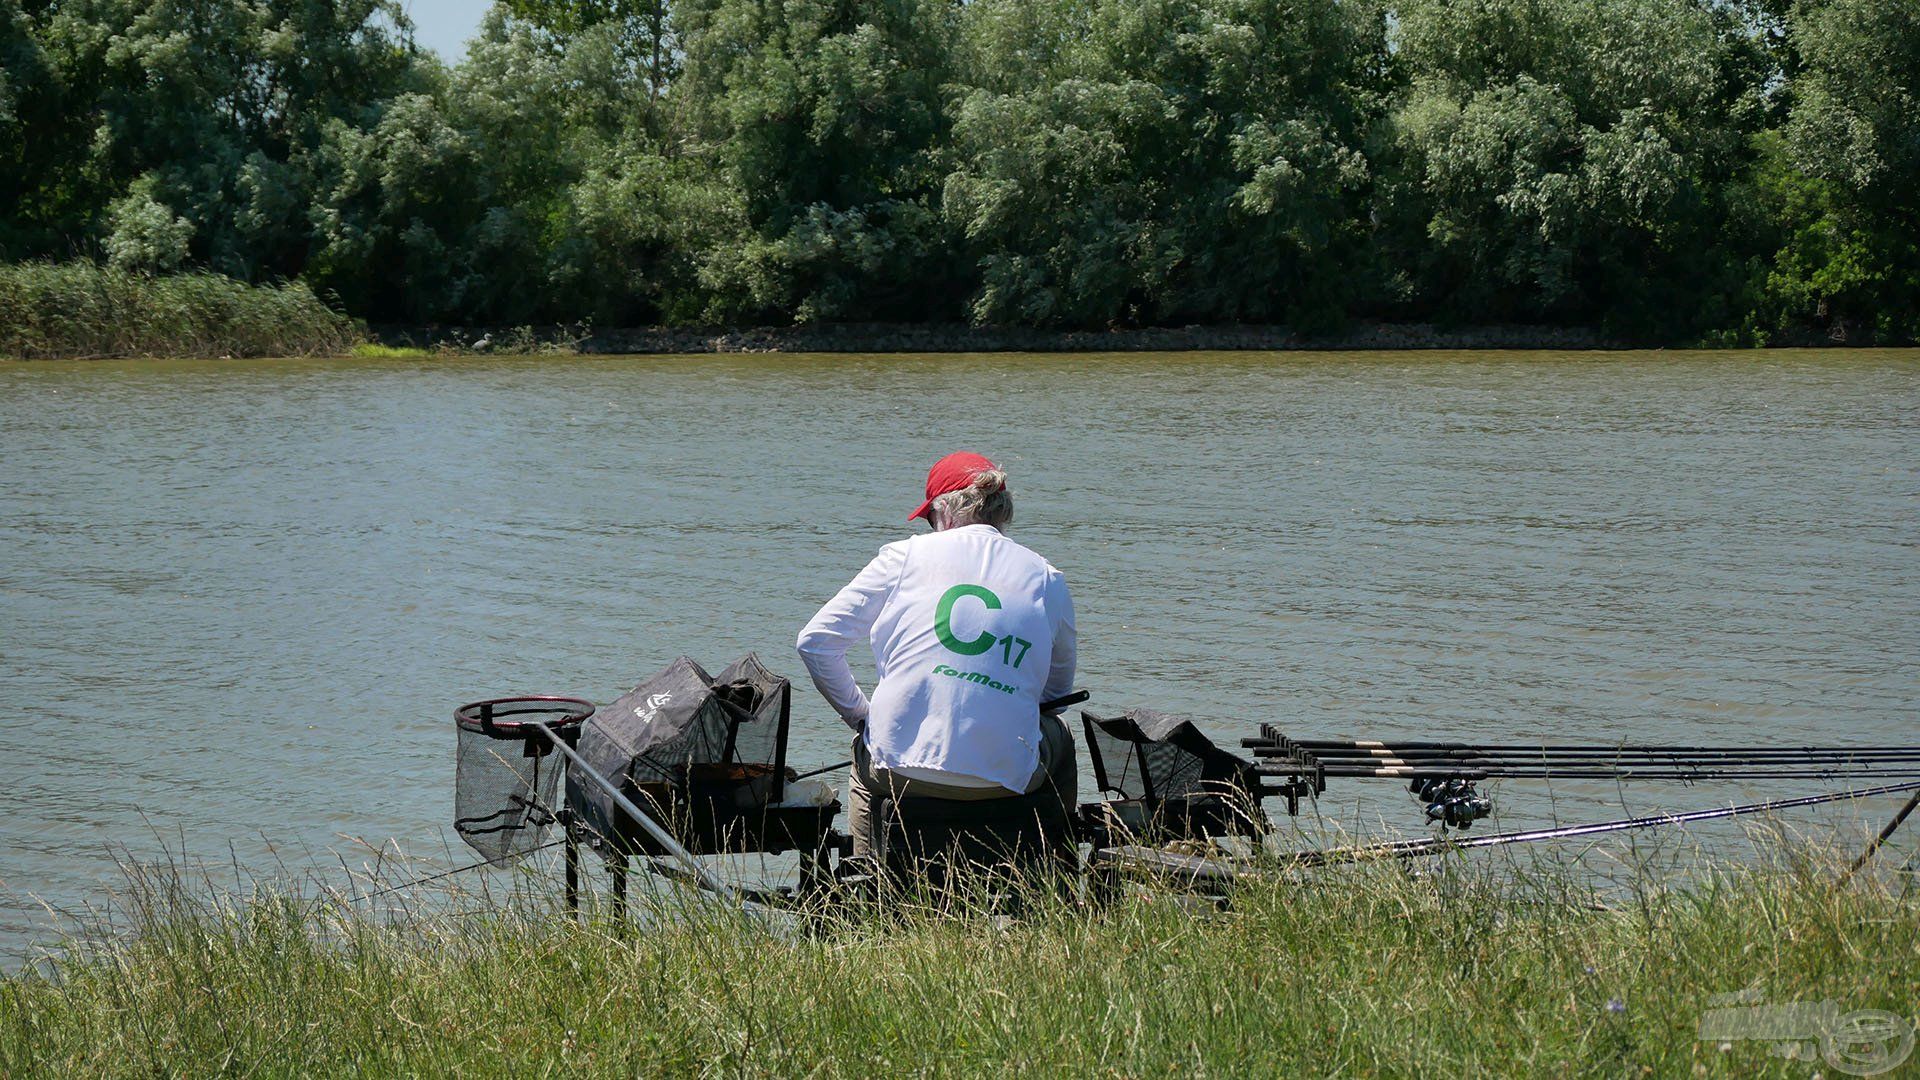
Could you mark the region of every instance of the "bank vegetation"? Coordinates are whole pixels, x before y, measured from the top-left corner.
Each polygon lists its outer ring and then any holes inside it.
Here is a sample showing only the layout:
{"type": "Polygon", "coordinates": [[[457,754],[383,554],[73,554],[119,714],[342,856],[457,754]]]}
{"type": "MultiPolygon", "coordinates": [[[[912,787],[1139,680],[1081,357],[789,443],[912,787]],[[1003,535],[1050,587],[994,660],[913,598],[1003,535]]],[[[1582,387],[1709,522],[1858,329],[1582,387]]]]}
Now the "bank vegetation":
{"type": "MultiPolygon", "coordinates": [[[[1067,330],[1264,324],[1329,336],[1354,323],[1584,327],[1611,340],[1660,343],[1913,342],[1920,334],[1920,7],[1909,0],[811,0],[511,0],[493,6],[469,52],[452,66],[416,46],[397,0],[0,0],[0,261],[81,260],[131,274],[216,274],[276,291],[244,294],[277,304],[307,293],[375,326],[825,326],[848,323],[951,324],[1067,330]]],[[[212,287],[195,276],[178,299],[212,287]]]]}
{"type": "Polygon", "coordinates": [[[1225,912],[1140,892],[1103,911],[1045,902],[1012,919],[901,908],[797,933],[654,899],[625,927],[600,908],[582,926],[526,888],[479,905],[390,893],[376,919],[368,901],[260,890],[248,902],[188,900],[175,888],[145,888],[121,936],[0,981],[0,1075],[708,1075],[1325,1075],[1797,1077],[1829,1069],[1835,1053],[1862,1053],[1831,1020],[1877,1009],[1884,1053],[1889,1018],[1911,1026],[1920,997],[1920,897],[1863,880],[1837,887],[1834,862],[1794,860],[1691,874],[1685,884],[1595,888],[1584,874],[1548,864],[1499,866],[1464,858],[1410,875],[1405,866],[1345,866],[1248,886],[1225,912]],[[1796,1037],[1702,1033],[1702,1016],[1732,1000],[1740,1008],[1833,1002],[1835,1013],[1796,1037]]]}
{"type": "Polygon", "coordinates": [[[222,275],[204,272],[155,275],[84,262],[0,265],[0,356],[27,359],[86,357],[340,355],[364,340],[364,331],[301,283],[251,285],[222,275]]]}

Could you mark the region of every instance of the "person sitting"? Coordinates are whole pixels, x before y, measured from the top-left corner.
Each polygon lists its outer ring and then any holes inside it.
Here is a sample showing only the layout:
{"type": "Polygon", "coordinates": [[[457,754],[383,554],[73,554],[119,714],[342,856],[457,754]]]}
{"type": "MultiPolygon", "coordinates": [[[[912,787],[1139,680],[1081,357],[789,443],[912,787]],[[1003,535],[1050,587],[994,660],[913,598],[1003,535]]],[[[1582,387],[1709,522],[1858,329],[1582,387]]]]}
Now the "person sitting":
{"type": "Polygon", "coordinates": [[[1073,686],[1077,645],[1072,601],[1063,575],[1039,555],[1004,535],[1014,510],[1004,471],[982,455],[964,452],[945,456],[929,470],[924,502],[907,520],[927,519],[932,531],[886,545],[799,633],[797,648],[816,688],[855,731],[848,806],[856,855],[876,854],[875,801],[915,796],[957,802],[993,800],[1053,789],[1069,804],[1078,789],[1073,740],[1058,716],[1040,713],[1039,703],[1065,695],[1073,686]],[[861,637],[870,640],[879,679],[869,700],[848,665],[847,650],[861,637]]]}

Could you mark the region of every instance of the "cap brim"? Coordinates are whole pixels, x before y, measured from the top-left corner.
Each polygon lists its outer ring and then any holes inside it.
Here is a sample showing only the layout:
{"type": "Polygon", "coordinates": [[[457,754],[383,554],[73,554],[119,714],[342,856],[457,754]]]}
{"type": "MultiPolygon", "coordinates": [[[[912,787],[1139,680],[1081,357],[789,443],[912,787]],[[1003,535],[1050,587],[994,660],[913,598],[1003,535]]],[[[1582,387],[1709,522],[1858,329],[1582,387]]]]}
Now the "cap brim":
{"type": "Polygon", "coordinates": [[[930,510],[933,499],[929,498],[921,504],[919,508],[912,514],[906,520],[910,523],[915,520],[923,518],[930,520],[930,510]]]}

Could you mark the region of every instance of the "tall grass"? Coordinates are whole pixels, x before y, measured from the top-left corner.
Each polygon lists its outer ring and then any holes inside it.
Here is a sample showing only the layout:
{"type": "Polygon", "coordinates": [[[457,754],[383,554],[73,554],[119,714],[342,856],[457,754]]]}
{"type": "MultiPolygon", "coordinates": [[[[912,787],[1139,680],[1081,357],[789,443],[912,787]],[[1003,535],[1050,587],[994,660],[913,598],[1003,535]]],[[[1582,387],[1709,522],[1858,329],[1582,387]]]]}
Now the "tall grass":
{"type": "Polygon", "coordinates": [[[1696,1026],[1715,995],[1746,990],[1768,1002],[1834,1000],[1842,1011],[1886,1009],[1911,1019],[1920,1000],[1920,900],[1874,885],[1837,886],[1827,863],[1699,872],[1682,889],[1645,886],[1603,902],[1575,872],[1543,864],[1488,872],[1461,858],[1444,872],[1414,877],[1398,866],[1354,866],[1272,877],[1243,889],[1224,913],[1139,893],[1098,911],[1064,902],[1038,905],[1016,921],[907,911],[790,934],[695,907],[643,913],[644,931],[610,921],[603,906],[582,925],[518,892],[510,902],[482,908],[404,901],[399,917],[375,918],[342,897],[263,892],[245,903],[191,901],[166,888],[146,890],[131,934],[0,983],[0,1073],[503,1075],[990,1075],[1807,1076],[1822,1065],[1784,1058],[1773,1043],[1699,1041],[1696,1026]]]}
{"type": "Polygon", "coordinates": [[[226,357],[344,353],[365,337],[353,320],[331,308],[302,283],[253,286],[217,274],[187,273],[155,276],[103,267],[85,260],[60,263],[0,264],[0,357],[23,359],[71,357],[226,357]]]}

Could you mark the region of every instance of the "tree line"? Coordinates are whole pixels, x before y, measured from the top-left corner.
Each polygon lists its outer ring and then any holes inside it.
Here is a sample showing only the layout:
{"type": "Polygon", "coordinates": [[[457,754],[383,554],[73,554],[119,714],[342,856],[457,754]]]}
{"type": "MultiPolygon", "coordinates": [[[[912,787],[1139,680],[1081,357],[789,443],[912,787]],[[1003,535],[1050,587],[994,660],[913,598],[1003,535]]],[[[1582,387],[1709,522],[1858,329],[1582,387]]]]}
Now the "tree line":
{"type": "Polygon", "coordinates": [[[417,46],[396,0],[0,0],[0,261],[89,259],[134,272],[208,270],[249,282],[301,281],[371,322],[497,324],[588,320],[597,325],[904,321],[1075,327],[1250,322],[1332,332],[1353,319],[1580,324],[1647,341],[1920,340],[1920,4],[1908,0],[717,0],[508,0],[493,6],[467,56],[451,67],[417,46]]]}

